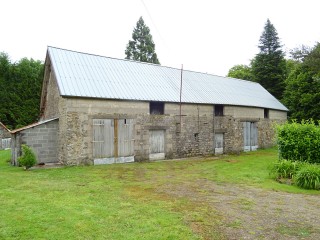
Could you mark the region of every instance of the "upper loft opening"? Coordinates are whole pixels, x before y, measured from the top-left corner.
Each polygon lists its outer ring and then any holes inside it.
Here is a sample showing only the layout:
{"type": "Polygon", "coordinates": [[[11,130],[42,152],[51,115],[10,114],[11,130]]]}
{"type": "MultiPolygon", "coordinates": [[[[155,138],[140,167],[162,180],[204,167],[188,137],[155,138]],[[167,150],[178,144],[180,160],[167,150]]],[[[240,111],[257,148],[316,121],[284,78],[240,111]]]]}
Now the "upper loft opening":
{"type": "Polygon", "coordinates": [[[224,116],[224,105],[215,105],[214,108],[214,115],[217,116],[224,116]]]}
{"type": "Polygon", "coordinates": [[[151,116],[152,115],[163,115],[164,113],[164,102],[150,102],[149,107],[151,116]]]}
{"type": "Polygon", "coordinates": [[[267,119],[269,118],[269,109],[266,109],[265,107],[264,112],[264,118],[267,119]]]}

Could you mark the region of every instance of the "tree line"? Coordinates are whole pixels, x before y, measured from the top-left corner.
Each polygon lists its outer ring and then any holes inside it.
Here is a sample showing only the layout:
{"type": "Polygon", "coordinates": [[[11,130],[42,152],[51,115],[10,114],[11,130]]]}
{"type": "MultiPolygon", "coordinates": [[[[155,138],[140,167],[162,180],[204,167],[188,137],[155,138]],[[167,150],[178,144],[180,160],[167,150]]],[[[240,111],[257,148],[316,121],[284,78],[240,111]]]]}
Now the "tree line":
{"type": "Polygon", "coordinates": [[[39,111],[40,99],[44,70],[44,66],[42,62],[31,59],[24,58],[17,62],[12,62],[7,53],[0,52],[0,121],[10,129],[15,129],[37,121],[39,116],[39,111]]]}
{"type": "Polygon", "coordinates": [[[300,121],[304,119],[319,119],[320,113],[320,42],[312,47],[303,46],[290,50],[290,55],[288,59],[285,58],[285,54],[280,43],[277,31],[268,18],[266,23],[258,45],[260,51],[251,61],[250,65],[236,65],[230,69],[227,76],[251,81],[258,82],[285,105],[289,110],[289,118],[300,121]]]}

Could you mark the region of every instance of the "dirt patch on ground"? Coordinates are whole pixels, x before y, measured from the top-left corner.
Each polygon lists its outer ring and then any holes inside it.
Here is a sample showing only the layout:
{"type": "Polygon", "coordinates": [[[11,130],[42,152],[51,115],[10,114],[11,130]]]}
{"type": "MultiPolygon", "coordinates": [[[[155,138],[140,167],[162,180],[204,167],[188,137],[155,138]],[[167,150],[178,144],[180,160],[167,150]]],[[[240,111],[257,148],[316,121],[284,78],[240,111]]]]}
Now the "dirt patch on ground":
{"type": "MultiPolygon", "coordinates": [[[[198,180],[194,182],[187,182],[180,184],[176,184],[161,186],[157,188],[157,192],[175,198],[182,198],[192,202],[195,206],[204,204],[214,210],[216,215],[220,218],[219,228],[226,239],[320,239],[320,197],[315,195],[294,194],[267,190],[246,186],[230,184],[218,184],[214,182],[206,180],[198,180]]],[[[197,227],[199,232],[199,225],[197,227]]]]}

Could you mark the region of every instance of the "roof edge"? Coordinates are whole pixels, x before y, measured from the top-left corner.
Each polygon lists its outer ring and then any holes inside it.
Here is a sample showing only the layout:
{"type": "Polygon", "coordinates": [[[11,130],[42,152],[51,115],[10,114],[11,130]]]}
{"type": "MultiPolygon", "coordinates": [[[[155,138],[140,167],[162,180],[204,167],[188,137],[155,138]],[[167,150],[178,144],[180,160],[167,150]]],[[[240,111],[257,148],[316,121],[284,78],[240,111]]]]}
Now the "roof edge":
{"type": "Polygon", "coordinates": [[[33,123],[29,125],[25,126],[21,128],[16,129],[11,131],[12,134],[25,130],[31,128],[41,125],[45,123],[46,123],[59,119],[58,117],[56,118],[50,119],[38,122],[33,123]]]}
{"type": "Polygon", "coordinates": [[[11,130],[6,127],[1,121],[0,124],[3,128],[9,132],[11,132],[11,130]]]}
{"type": "MultiPolygon", "coordinates": [[[[119,101],[142,102],[155,102],[172,103],[178,104],[180,103],[179,100],[175,101],[163,101],[159,100],[141,99],[134,99],[114,98],[109,98],[97,97],[83,96],[63,95],[59,95],[63,98],[76,99],[84,99],[103,100],[119,101]]],[[[184,104],[211,105],[219,105],[232,106],[245,107],[260,108],[264,108],[274,110],[289,112],[288,108],[287,108],[280,102],[283,106],[285,108],[271,108],[266,106],[250,105],[233,104],[215,103],[209,103],[201,102],[203,103],[193,102],[186,102],[182,101],[181,103],[184,104]]]]}

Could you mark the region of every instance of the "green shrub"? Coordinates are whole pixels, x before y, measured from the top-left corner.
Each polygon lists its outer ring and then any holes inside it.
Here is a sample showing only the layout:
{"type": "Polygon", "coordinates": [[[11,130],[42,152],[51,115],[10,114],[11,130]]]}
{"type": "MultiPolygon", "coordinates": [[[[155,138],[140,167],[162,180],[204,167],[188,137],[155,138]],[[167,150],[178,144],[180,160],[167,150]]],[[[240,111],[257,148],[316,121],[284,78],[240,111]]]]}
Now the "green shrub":
{"type": "Polygon", "coordinates": [[[295,184],[300,187],[307,189],[314,189],[319,190],[320,188],[320,166],[315,164],[307,164],[301,168],[297,173],[294,178],[295,184]]]}
{"type": "Polygon", "coordinates": [[[300,162],[294,162],[286,160],[280,160],[276,162],[275,162],[271,169],[270,174],[276,179],[283,178],[287,178],[291,179],[304,164],[300,162]]]}
{"type": "Polygon", "coordinates": [[[37,160],[36,161],[36,156],[32,149],[28,146],[26,145],[22,145],[22,157],[21,155],[18,159],[18,161],[20,165],[25,167],[26,171],[27,170],[36,164],[37,160]]]}
{"type": "Polygon", "coordinates": [[[316,125],[312,119],[307,121],[303,121],[300,123],[295,122],[278,125],[276,129],[277,135],[277,141],[279,149],[279,158],[294,161],[299,161],[313,163],[320,163],[320,127],[316,125]]]}

